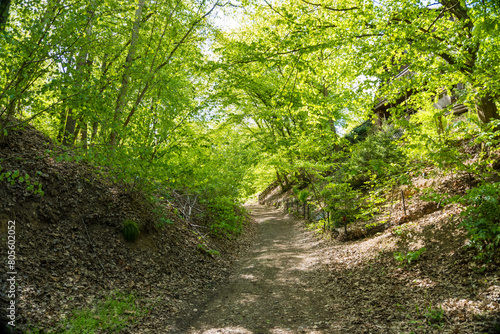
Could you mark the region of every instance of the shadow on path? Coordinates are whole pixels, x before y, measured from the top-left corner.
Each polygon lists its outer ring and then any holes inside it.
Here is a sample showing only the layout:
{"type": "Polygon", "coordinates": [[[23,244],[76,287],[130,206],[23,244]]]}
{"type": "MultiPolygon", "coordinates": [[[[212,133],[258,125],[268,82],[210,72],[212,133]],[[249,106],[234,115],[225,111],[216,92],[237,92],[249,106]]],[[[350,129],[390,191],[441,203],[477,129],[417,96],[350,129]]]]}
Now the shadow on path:
{"type": "Polygon", "coordinates": [[[236,266],[228,282],[206,306],[199,318],[195,320],[186,332],[192,334],[227,333],[327,333],[326,328],[330,328],[326,307],[327,297],[321,289],[312,289],[308,283],[309,280],[321,266],[322,248],[309,232],[305,231],[297,219],[280,211],[258,205],[247,205],[252,217],[259,225],[254,247],[236,266]]]}

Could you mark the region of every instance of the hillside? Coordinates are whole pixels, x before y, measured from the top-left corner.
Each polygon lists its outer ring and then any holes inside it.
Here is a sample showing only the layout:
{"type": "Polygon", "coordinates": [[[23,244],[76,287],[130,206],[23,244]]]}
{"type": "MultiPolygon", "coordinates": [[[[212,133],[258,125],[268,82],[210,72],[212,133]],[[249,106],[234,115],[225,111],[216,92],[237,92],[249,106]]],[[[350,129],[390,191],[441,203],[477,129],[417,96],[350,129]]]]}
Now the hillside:
{"type": "MultiPolygon", "coordinates": [[[[464,195],[471,185],[471,179],[440,175],[427,168],[425,177],[420,173],[412,178],[409,186],[403,186],[387,193],[383,209],[370,221],[356,221],[348,226],[346,235],[342,226],[326,231],[323,211],[317,208],[308,212],[304,227],[313,232],[324,241],[319,257],[320,267],[306,285],[316,293],[318,289],[329,296],[329,300],[323,302],[331,313],[328,324],[337,330],[327,329],[318,333],[482,333],[494,334],[500,333],[500,259],[496,257],[486,264],[477,258],[478,252],[469,246],[471,241],[461,224],[464,207],[455,203],[442,205],[422,198],[426,189],[434,188],[445,194],[449,193],[464,195]],[[401,193],[405,194],[405,208],[402,202],[401,193]],[[396,198],[391,198],[391,194],[397,194],[396,198]]],[[[292,190],[283,191],[279,183],[275,181],[260,197],[260,202],[297,217],[304,217],[302,203],[295,198],[292,190]]]]}
{"type": "MultiPolygon", "coordinates": [[[[43,194],[30,189],[18,178],[1,184],[2,206],[2,251],[6,252],[7,221],[16,220],[16,264],[18,288],[18,332],[47,333],[78,333],[91,322],[95,333],[216,333],[280,332],[287,333],[442,333],[499,333],[500,305],[500,262],[497,257],[486,265],[476,259],[476,250],[466,247],[469,239],[465,230],[460,228],[462,205],[442,204],[422,199],[426,188],[437,188],[441,193],[464,194],[474,183],[469,178],[445,177],[427,168],[425,175],[414,173],[409,186],[401,186],[386,194],[387,205],[369,223],[361,221],[349,224],[347,236],[342,228],[325,230],[324,211],[310,209],[304,221],[303,205],[296,200],[293,189],[283,191],[279,182],[272,182],[260,196],[260,201],[280,210],[253,205],[248,207],[258,224],[247,225],[244,237],[230,239],[199,232],[211,226],[209,209],[187,200],[189,194],[165,189],[157,202],[151,202],[143,192],[119,181],[107,169],[71,159],[60,159],[61,153],[43,134],[31,127],[11,133],[11,140],[3,144],[0,157],[3,172],[19,170],[19,175],[30,175],[31,184],[40,183],[43,194]],[[140,237],[134,242],[125,241],[121,225],[126,219],[140,222],[140,237]],[[196,213],[186,217],[186,204],[196,213]],[[402,193],[405,197],[405,207],[400,197],[391,195],[402,193]],[[111,307],[119,315],[102,311],[111,307]],[[265,302],[272,295],[274,303],[265,302]],[[172,196],[163,198],[169,190],[172,196]]],[[[6,307],[8,285],[7,274],[3,273],[1,302],[6,307]]]]}
{"type": "MultiPolygon", "coordinates": [[[[148,201],[142,192],[134,189],[131,185],[117,182],[107,170],[88,163],[61,160],[57,158],[61,154],[43,134],[29,126],[11,134],[8,141],[2,144],[0,151],[1,172],[18,171],[21,176],[30,175],[31,184],[40,183],[43,194],[36,194],[17,178],[12,184],[5,179],[0,184],[0,229],[2,255],[7,253],[7,221],[15,220],[18,316],[16,328],[23,332],[31,325],[48,333],[71,327],[64,319],[70,319],[73,311],[93,307],[116,292],[135,295],[135,303],[139,308],[128,315],[129,330],[134,332],[174,326],[176,318],[191,313],[190,302],[201,302],[198,297],[227,276],[227,268],[245,245],[244,239],[214,238],[206,234],[209,219],[203,206],[192,206],[197,212],[189,221],[180,216],[182,208],[173,196],[155,204],[148,201]],[[126,242],[121,230],[124,220],[134,220],[140,224],[140,238],[134,242],[126,242]],[[213,254],[208,250],[216,250],[220,255],[213,254]]],[[[2,270],[0,300],[5,310],[7,300],[7,273],[2,270]]]]}

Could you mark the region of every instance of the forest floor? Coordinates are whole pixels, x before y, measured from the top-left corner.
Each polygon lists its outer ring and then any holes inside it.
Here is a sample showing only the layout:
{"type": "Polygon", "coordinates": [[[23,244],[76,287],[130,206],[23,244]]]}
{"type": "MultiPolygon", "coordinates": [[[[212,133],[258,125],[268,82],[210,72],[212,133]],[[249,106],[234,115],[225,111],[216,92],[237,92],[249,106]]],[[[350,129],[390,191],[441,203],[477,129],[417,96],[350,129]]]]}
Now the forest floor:
{"type": "MultiPolygon", "coordinates": [[[[256,204],[247,206],[255,223],[245,223],[245,233],[237,238],[200,238],[210,224],[207,215],[189,221],[178,215],[183,206],[171,199],[162,201],[162,216],[172,222],[158,227],[153,205],[139,192],[109,178],[106,170],[84,163],[61,159],[50,140],[32,127],[11,133],[10,140],[0,145],[0,166],[2,171],[16,171],[43,185],[44,195],[37,195],[21,180],[0,183],[0,253],[7,254],[7,221],[16,220],[16,265],[20,332],[31,327],[35,333],[79,333],[74,316],[74,310],[90,310],[88,319],[101,326],[108,316],[97,317],[99,303],[120,293],[135,297],[135,309],[126,311],[127,325],[120,334],[155,333],[187,333],[191,334],[230,333],[254,334],[265,333],[500,333],[500,260],[497,256],[487,267],[474,260],[474,251],[463,246],[467,243],[466,233],[459,227],[460,207],[428,203],[415,197],[407,203],[408,215],[395,207],[389,228],[374,235],[353,241],[343,242],[315,234],[299,216],[256,204]],[[123,220],[141,221],[141,235],[135,243],[125,242],[121,230],[123,220]],[[427,250],[417,257],[414,252],[423,247],[427,250]],[[216,255],[205,251],[207,247],[220,253],[216,255]],[[403,260],[401,264],[394,256],[399,252],[403,260]]],[[[0,269],[0,308],[6,308],[7,276],[5,269],[0,269]]],[[[461,187],[456,178],[450,182],[442,179],[435,185],[440,192],[461,187]]],[[[93,333],[110,333],[108,329],[101,328],[93,333]]],[[[414,180],[418,188],[425,186],[414,180]]]]}
{"type": "Polygon", "coordinates": [[[252,247],[235,265],[228,281],[220,286],[208,302],[198,305],[196,316],[181,320],[183,324],[171,332],[198,334],[225,333],[257,334],[262,333],[480,333],[500,333],[498,323],[500,308],[500,282],[497,268],[484,271],[477,270],[468,251],[455,251],[464,241],[464,235],[457,235],[456,228],[448,218],[455,208],[451,207],[428,215],[415,224],[421,229],[409,227],[413,234],[412,240],[425,244],[427,250],[416,263],[410,266],[400,267],[392,254],[402,243],[401,236],[388,231],[367,239],[344,243],[320,239],[305,227],[303,220],[273,208],[254,204],[247,206],[257,224],[257,235],[252,247]]]}
{"type": "Polygon", "coordinates": [[[321,260],[324,248],[320,242],[302,228],[299,220],[290,215],[286,215],[277,210],[254,204],[247,206],[259,227],[253,248],[238,263],[228,281],[206,306],[202,315],[184,332],[193,333],[281,333],[304,332],[311,333],[320,328],[330,327],[330,312],[327,307],[328,299],[320,285],[310,285],[311,281],[317,282],[317,275],[321,273],[321,260]]]}
{"type": "Polygon", "coordinates": [[[245,254],[253,235],[254,225],[247,220],[244,233],[237,238],[216,237],[208,234],[211,218],[206,208],[195,201],[196,197],[178,190],[161,190],[171,195],[154,204],[145,194],[128,183],[117,181],[107,169],[84,161],[80,162],[63,155],[47,136],[29,125],[23,129],[12,131],[8,140],[0,144],[0,174],[17,171],[21,177],[29,174],[32,185],[35,181],[43,185],[44,195],[37,194],[18,178],[12,182],[0,181],[0,253],[4,257],[0,272],[0,311],[0,334],[4,330],[7,320],[5,311],[10,301],[7,268],[7,226],[9,221],[15,221],[17,302],[16,333],[117,333],[116,327],[126,326],[120,333],[165,333],[178,318],[191,316],[194,308],[189,302],[198,303],[226,278],[234,260],[245,254]],[[125,242],[122,230],[124,220],[140,222],[141,233],[135,242],[125,242]],[[106,300],[117,304],[128,298],[133,300],[111,316],[100,314],[107,309],[106,300]],[[194,213],[188,219],[180,214],[188,202],[194,213]],[[212,254],[206,250],[217,250],[220,255],[212,254]],[[160,217],[167,223],[159,224],[160,217]]]}

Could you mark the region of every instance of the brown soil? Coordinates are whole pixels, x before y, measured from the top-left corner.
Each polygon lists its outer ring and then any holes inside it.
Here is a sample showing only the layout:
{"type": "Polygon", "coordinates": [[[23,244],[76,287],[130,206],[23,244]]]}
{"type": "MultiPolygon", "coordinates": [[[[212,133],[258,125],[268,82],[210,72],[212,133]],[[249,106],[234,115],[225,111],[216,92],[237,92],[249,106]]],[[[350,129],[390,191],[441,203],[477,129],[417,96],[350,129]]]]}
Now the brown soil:
{"type": "Polygon", "coordinates": [[[146,200],[143,193],[123,183],[113,182],[114,178],[107,170],[88,163],[61,160],[56,158],[61,154],[48,138],[31,126],[10,133],[9,140],[0,145],[0,173],[18,170],[21,176],[30,175],[32,182],[41,182],[45,195],[33,194],[24,182],[0,182],[0,252],[2,259],[0,270],[0,317],[0,333],[6,320],[7,294],[7,221],[16,220],[17,327],[21,333],[32,326],[47,333],[64,331],[63,323],[75,310],[92,307],[115,291],[136,294],[138,306],[150,310],[145,317],[133,319],[138,322],[123,333],[162,333],[181,316],[192,314],[190,300],[206,294],[214,284],[225,279],[232,261],[245,249],[252,225],[246,227],[247,232],[244,237],[233,239],[209,236],[209,218],[205,208],[198,206],[192,210],[203,217],[186,219],[179,216],[183,208],[173,196],[162,201],[161,207],[146,200]],[[139,223],[141,232],[137,242],[126,242],[121,231],[123,220],[133,220],[139,223]],[[157,227],[157,219],[161,217],[173,223],[157,227]],[[201,246],[219,251],[219,257],[205,252],[201,246]],[[161,214],[155,214],[155,210],[161,209],[161,214]]]}
{"type": "MultiPolygon", "coordinates": [[[[418,200],[408,202],[409,216],[393,213],[392,222],[399,224],[369,238],[344,243],[317,238],[300,219],[275,209],[257,205],[248,206],[257,224],[247,226],[247,233],[238,239],[212,238],[206,233],[207,221],[190,221],[177,216],[183,206],[164,200],[162,216],[173,221],[161,229],[155,226],[157,217],[152,212],[153,206],[141,194],[123,184],[112,182],[106,170],[72,161],[58,161],[49,140],[32,127],[13,133],[0,148],[0,165],[4,171],[18,170],[43,184],[45,195],[40,196],[27,189],[26,184],[0,182],[0,252],[6,254],[6,221],[16,219],[16,235],[19,325],[25,328],[30,322],[46,332],[65,331],[60,323],[76,309],[91,307],[115,290],[136,294],[141,307],[149,309],[147,314],[121,333],[186,333],[195,334],[222,333],[265,334],[286,333],[500,333],[500,259],[484,267],[473,260],[474,253],[463,247],[467,241],[466,235],[458,226],[459,207],[430,206],[418,200]],[[136,243],[125,242],[121,233],[121,222],[130,218],[142,224],[141,236],[136,243]],[[394,256],[395,252],[406,254],[423,247],[427,250],[415,261],[400,267],[394,256]],[[220,251],[220,256],[209,254],[200,247],[200,239],[210,248],[220,251]],[[253,226],[258,229],[253,240],[253,226]]],[[[0,306],[5,310],[6,272],[4,265],[0,271],[0,306]]]]}
{"type": "Polygon", "coordinates": [[[207,305],[199,317],[185,332],[190,333],[288,333],[299,331],[311,333],[318,329],[329,326],[328,296],[317,286],[310,286],[311,281],[320,269],[324,247],[311,233],[303,230],[299,221],[292,216],[258,205],[249,205],[248,208],[259,225],[258,235],[253,247],[238,264],[230,277],[229,281],[207,305]]]}

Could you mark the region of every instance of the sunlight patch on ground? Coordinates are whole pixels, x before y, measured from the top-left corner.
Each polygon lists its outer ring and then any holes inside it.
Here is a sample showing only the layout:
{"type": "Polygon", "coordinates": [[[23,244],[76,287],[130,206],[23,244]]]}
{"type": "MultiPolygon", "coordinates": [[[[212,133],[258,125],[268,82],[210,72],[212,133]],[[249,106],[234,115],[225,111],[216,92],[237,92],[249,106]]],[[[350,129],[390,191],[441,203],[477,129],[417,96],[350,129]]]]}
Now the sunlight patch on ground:
{"type": "Polygon", "coordinates": [[[335,266],[339,268],[350,269],[364,265],[383,253],[388,252],[394,252],[397,248],[396,241],[397,239],[388,234],[384,234],[379,236],[354,242],[350,244],[344,244],[337,246],[335,246],[324,254],[327,263],[335,266]]]}
{"type": "Polygon", "coordinates": [[[238,276],[240,277],[238,278],[244,279],[251,280],[255,280],[259,279],[255,276],[251,274],[242,274],[238,276]]]}
{"type": "Polygon", "coordinates": [[[216,328],[208,329],[196,333],[203,334],[224,334],[228,333],[243,334],[253,334],[253,332],[249,330],[242,327],[236,327],[230,326],[232,327],[216,328]]]}
{"type": "MultiPolygon", "coordinates": [[[[296,331],[292,331],[291,329],[275,328],[271,329],[268,331],[272,334],[289,334],[296,333],[296,331]]],[[[304,333],[315,334],[321,334],[324,332],[320,331],[307,329],[307,332],[305,328],[304,330],[300,331],[304,333]]]]}
{"type": "Polygon", "coordinates": [[[441,304],[442,309],[445,311],[447,315],[453,318],[458,318],[459,321],[465,321],[469,318],[484,316],[494,312],[499,309],[500,305],[498,302],[486,301],[475,301],[467,299],[448,299],[441,304]]]}
{"type": "Polygon", "coordinates": [[[261,296],[255,295],[256,294],[245,293],[241,293],[240,295],[240,299],[234,302],[239,305],[243,305],[251,303],[256,303],[261,296]]]}
{"type": "Polygon", "coordinates": [[[412,286],[416,287],[425,288],[429,288],[437,286],[437,283],[427,278],[423,278],[425,279],[414,279],[411,283],[412,286]]]}

